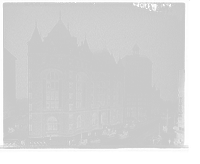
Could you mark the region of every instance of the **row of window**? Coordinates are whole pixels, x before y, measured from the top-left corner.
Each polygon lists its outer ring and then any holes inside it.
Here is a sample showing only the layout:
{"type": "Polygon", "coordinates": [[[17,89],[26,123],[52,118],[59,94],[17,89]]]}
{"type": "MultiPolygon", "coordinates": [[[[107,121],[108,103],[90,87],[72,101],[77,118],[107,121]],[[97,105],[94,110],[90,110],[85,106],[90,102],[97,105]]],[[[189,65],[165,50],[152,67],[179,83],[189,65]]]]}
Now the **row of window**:
{"type": "MultiPolygon", "coordinates": [[[[81,61],[77,60],[76,61],[76,66],[79,67],[86,69],[88,69],[88,63],[86,62],[81,61]]],[[[58,64],[56,63],[61,64],[63,64],[62,58],[58,58],[58,61],[55,60],[57,59],[51,58],[50,59],[50,64],[58,64]]],[[[74,61],[75,60],[70,58],[69,61],[69,65],[72,66],[73,66],[74,61]]],[[[29,57],[29,65],[32,65],[32,57],[29,57]]],[[[46,63],[46,59],[44,56],[42,59],[42,63],[45,64],[46,63]]]]}
{"type": "MultiPolygon", "coordinates": [[[[54,117],[50,117],[47,121],[47,131],[58,131],[59,128],[57,127],[59,127],[58,120],[54,117]]],[[[82,124],[81,116],[78,116],[77,119],[77,127],[76,127],[77,129],[81,128],[82,124]]],[[[97,115],[93,115],[92,120],[92,126],[95,126],[97,123],[97,115]]],[[[69,130],[72,130],[73,126],[73,124],[69,124],[69,130]]],[[[29,128],[30,130],[31,132],[32,130],[32,126],[31,124],[29,128]]]]}
{"type": "MultiPolygon", "coordinates": [[[[142,102],[141,101],[137,102],[136,101],[132,101],[132,105],[142,105],[142,102]]],[[[152,103],[150,102],[143,102],[143,105],[150,105],[152,103]]],[[[131,102],[130,101],[126,101],[126,105],[131,105],[131,102]]]]}

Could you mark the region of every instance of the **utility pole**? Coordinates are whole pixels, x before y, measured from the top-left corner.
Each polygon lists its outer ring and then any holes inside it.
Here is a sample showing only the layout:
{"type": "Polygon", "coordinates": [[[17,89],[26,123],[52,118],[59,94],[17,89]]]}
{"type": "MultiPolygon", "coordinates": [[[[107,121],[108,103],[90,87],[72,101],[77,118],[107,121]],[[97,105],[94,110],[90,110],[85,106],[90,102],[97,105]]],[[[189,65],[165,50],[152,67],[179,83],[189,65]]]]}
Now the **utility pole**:
{"type": "Polygon", "coordinates": [[[176,113],[174,111],[174,124],[175,126],[176,117],[176,113]]]}
{"type": "Polygon", "coordinates": [[[166,127],[168,131],[168,111],[169,109],[167,107],[167,114],[166,127]]]}

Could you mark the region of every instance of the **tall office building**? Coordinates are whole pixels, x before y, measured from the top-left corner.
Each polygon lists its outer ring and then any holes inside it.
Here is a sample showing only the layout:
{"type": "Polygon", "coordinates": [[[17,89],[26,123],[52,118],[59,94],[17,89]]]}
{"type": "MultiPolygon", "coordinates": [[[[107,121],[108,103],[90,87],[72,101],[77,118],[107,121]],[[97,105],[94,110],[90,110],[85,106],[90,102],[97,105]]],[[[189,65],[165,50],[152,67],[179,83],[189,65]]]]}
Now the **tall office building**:
{"type": "Polygon", "coordinates": [[[133,48],[133,52],[132,55],[127,56],[123,58],[120,62],[122,63],[124,70],[124,78],[123,76],[125,86],[124,97],[124,117],[125,115],[127,121],[130,120],[137,119],[141,115],[147,115],[148,111],[150,111],[151,106],[152,88],[152,83],[151,85],[152,79],[152,65],[151,61],[140,54],[140,50],[138,45],[136,43],[133,48]]]}
{"type": "Polygon", "coordinates": [[[3,108],[4,118],[15,116],[17,114],[16,107],[16,102],[15,81],[15,63],[16,59],[9,51],[4,48],[3,51],[3,108]]]}

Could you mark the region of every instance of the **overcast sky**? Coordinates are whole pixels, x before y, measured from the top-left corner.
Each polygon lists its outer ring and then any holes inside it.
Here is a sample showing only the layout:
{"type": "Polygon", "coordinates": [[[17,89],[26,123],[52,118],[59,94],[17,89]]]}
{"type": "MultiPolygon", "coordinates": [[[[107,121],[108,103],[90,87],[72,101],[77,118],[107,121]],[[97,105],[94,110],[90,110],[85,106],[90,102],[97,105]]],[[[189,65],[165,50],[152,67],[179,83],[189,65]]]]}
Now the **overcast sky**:
{"type": "Polygon", "coordinates": [[[4,47],[17,57],[16,69],[17,75],[17,98],[25,98],[27,93],[26,87],[27,85],[27,54],[28,50],[27,43],[30,39],[34,30],[36,20],[41,37],[49,36],[48,35],[59,19],[59,14],[61,11],[61,18],[64,24],[69,28],[71,35],[76,36],[78,45],[86,38],[89,45],[92,51],[96,51],[106,49],[112,54],[116,61],[132,53],[132,47],[137,43],[140,48],[142,54],[151,60],[153,64],[153,85],[160,89],[162,98],[168,100],[172,100],[177,97],[179,84],[179,73],[184,71],[184,46],[185,40],[184,31],[184,16],[185,8],[184,4],[173,4],[171,8],[166,12],[155,12],[139,8],[130,3],[111,4],[60,4],[30,4],[4,4],[4,25],[4,47]]]}

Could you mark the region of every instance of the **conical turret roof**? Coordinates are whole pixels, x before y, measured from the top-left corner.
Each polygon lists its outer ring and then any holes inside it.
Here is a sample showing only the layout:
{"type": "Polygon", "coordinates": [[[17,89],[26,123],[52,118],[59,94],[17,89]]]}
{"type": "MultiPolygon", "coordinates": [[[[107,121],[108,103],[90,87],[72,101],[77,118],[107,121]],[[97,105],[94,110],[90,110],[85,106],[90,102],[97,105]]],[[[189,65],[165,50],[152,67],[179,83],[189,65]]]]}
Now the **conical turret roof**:
{"type": "Polygon", "coordinates": [[[86,52],[91,52],[87,42],[86,37],[85,40],[83,44],[83,50],[86,52]]]}
{"type": "Polygon", "coordinates": [[[137,44],[135,44],[132,50],[135,51],[139,51],[139,48],[137,44]]]}
{"type": "Polygon", "coordinates": [[[120,57],[118,63],[119,67],[124,67],[122,63],[122,59],[120,57]]]}
{"type": "Polygon", "coordinates": [[[38,43],[42,43],[42,41],[40,35],[38,31],[37,26],[36,26],[31,39],[28,43],[34,43],[32,42],[36,43],[34,42],[38,43]]]}

